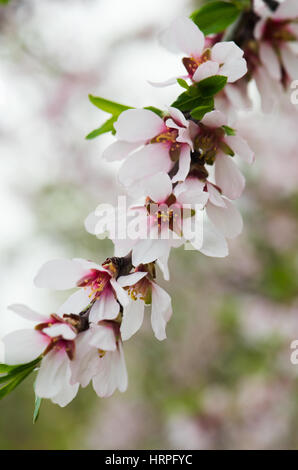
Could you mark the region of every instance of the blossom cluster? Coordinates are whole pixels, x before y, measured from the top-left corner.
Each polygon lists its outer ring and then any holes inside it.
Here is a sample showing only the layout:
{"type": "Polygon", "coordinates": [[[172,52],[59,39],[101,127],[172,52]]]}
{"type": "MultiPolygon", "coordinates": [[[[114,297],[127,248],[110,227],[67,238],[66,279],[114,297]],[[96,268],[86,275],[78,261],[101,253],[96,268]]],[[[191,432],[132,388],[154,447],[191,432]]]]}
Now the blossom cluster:
{"type": "MultiPolygon", "coordinates": [[[[50,399],[61,406],[67,405],[76,395],[80,386],[85,387],[91,382],[96,393],[101,397],[109,396],[116,390],[126,391],[128,380],[122,344],[138,331],[142,324],[146,307],[151,307],[151,326],[158,341],[166,338],[166,326],[172,315],[171,297],[156,281],[156,266],[162,270],[165,280],[169,280],[168,258],[171,250],[184,244],[208,256],[223,257],[228,255],[228,239],[236,237],[242,230],[242,217],[234,203],[244,191],[245,179],[235,161],[238,157],[251,165],[254,155],[247,143],[233,127],[225,113],[215,108],[214,96],[244,76],[248,70],[243,50],[232,41],[217,41],[216,37],[206,37],[190,18],[177,18],[161,36],[161,44],[172,51],[181,53],[187,74],[177,80],[186,89],[164,112],[155,108],[135,109],[119,105],[118,115],[113,120],[113,130],[116,140],[104,151],[103,158],[108,161],[121,161],[118,177],[121,184],[134,200],[124,217],[136,216],[146,235],[127,239],[111,237],[115,247],[114,257],[106,259],[102,264],[82,259],[58,259],[47,262],[36,275],[35,282],[36,287],[58,290],[76,289],[54,313],[45,316],[19,304],[9,307],[17,314],[33,322],[33,328],[13,332],[4,337],[5,363],[9,374],[16,374],[21,364],[33,364],[32,369],[39,367],[34,389],[37,397],[50,399]],[[187,230],[188,223],[193,223],[196,229],[193,233],[187,230]]],[[[88,231],[98,236],[104,233],[100,210],[95,210],[86,218],[85,225],[88,231]]]]}

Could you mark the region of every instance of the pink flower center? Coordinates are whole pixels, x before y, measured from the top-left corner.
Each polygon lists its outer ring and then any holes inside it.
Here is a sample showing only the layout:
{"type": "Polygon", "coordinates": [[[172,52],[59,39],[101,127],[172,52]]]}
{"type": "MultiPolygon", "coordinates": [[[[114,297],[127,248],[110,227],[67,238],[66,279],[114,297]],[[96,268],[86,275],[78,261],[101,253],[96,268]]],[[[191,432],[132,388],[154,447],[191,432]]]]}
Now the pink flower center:
{"type": "Polygon", "coordinates": [[[75,348],[75,344],[74,340],[68,340],[64,339],[62,335],[54,337],[50,336],[44,332],[44,329],[49,328],[57,324],[69,324],[61,319],[61,318],[54,314],[52,314],[47,322],[41,323],[36,325],[35,328],[38,332],[46,338],[48,342],[48,344],[43,354],[44,356],[53,349],[63,351],[68,355],[69,359],[73,359],[74,355],[75,348]]]}
{"type": "Polygon", "coordinates": [[[111,277],[107,272],[103,272],[95,269],[91,269],[85,276],[78,281],[77,286],[79,287],[88,288],[90,291],[89,297],[93,299],[98,298],[108,284],[111,277]]]}
{"type": "Polygon", "coordinates": [[[173,129],[166,127],[164,132],[163,132],[155,137],[149,142],[152,143],[162,143],[166,144],[169,148],[170,158],[171,156],[172,161],[177,161],[179,157],[181,148],[181,145],[177,140],[179,133],[177,129],[173,129]]]}
{"type": "Polygon", "coordinates": [[[296,40],[296,36],[290,31],[288,27],[289,21],[285,20],[276,20],[269,18],[266,23],[264,29],[263,35],[263,39],[272,43],[277,46],[280,42],[287,41],[291,41],[296,40]]]}
{"type": "Polygon", "coordinates": [[[182,59],[183,64],[186,69],[188,73],[190,78],[192,78],[198,67],[202,64],[210,60],[210,51],[208,48],[201,56],[196,58],[192,57],[187,57],[182,59]]]}

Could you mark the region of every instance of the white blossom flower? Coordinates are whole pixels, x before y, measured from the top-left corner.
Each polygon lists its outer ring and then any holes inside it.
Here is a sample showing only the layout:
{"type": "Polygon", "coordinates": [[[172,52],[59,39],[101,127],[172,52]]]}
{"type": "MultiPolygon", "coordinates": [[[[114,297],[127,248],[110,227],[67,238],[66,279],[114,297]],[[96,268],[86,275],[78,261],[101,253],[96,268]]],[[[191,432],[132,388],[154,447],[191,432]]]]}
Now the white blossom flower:
{"type": "Polygon", "coordinates": [[[21,364],[30,362],[43,355],[35,384],[35,391],[37,396],[43,398],[48,398],[61,406],[65,406],[74,398],[77,393],[79,384],[70,384],[70,363],[74,356],[76,332],[73,327],[56,314],[53,314],[47,317],[30,309],[24,305],[17,304],[10,306],[10,309],[27,320],[34,322],[34,328],[18,330],[8,334],[3,339],[5,350],[5,363],[11,365],[21,364]]]}
{"type": "Polygon", "coordinates": [[[259,57],[270,78],[286,84],[294,79],[298,77],[298,2],[295,0],[284,0],[273,13],[263,2],[255,2],[254,8],[256,13],[261,17],[255,27],[254,34],[255,38],[259,41],[259,57]]]}
{"type": "MultiPolygon", "coordinates": [[[[111,263],[101,265],[82,259],[76,259],[70,260],[64,259],[50,260],[42,266],[34,280],[36,286],[38,287],[62,290],[76,287],[80,288],[74,294],[70,295],[66,301],[58,308],[58,313],[65,314],[71,313],[76,314],[80,313],[92,304],[89,319],[94,322],[106,319],[109,320],[117,318],[120,311],[120,304],[124,306],[127,302],[127,297],[123,288],[116,279],[116,272],[114,272],[111,263]]],[[[141,275],[136,273],[125,277],[128,286],[136,282],[141,275]]]]}
{"type": "Polygon", "coordinates": [[[96,324],[92,324],[88,330],[80,334],[76,342],[76,354],[75,358],[71,363],[72,383],[80,383],[82,387],[86,387],[92,379],[93,388],[99,397],[107,397],[113,394],[116,389],[123,392],[127,389],[128,379],[119,327],[119,323],[112,321],[101,321],[96,324]]]}
{"type": "Polygon", "coordinates": [[[115,125],[117,141],[108,147],[102,157],[109,161],[121,160],[126,159],[119,171],[119,181],[127,188],[133,187],[135,195],[138,187],[142,187],[143,181],[148,177],[160,172],[168,173],[173,167],[176,161],[179,161],[179,169],[176,175],[174,176],[173,181],[184,180],[189,170],[190,160],[190,153],[193,147],[192,140],[192,135],[196,126],[192,121],[186,120],[182,112],[175,108],[169,107],[169,116],[163,119],[153,112],[145,109],[130,109],[123,112],[119,117],[115,125]]]}
{"type": "Polygon", "coordinates": [[[226,135],[225,126],[227,129],[227,120],[225,116],[222,112],[216,110],[205,114],[198,127],[199,131],[195,139],[195,150],[200,152],[199,158],[207,163],[211,164],[215,163],[215,180],[216,184],[220,189],[223,195],[230,199],[235,199],[240,197],[245,185],[245,179],[235,163],[233,161],[231,157],[236,154],[249,164],[253,163],[254,155],[246,141],[238,135],[226,135]]]}
{"type": "MultiPolygon", "coordinates": [[[[188,56],[183,58],[183,63],[188,73],[187,77],[194,82],[198,82],[213,75],[219,75],[226,76],[229,83],[233,83],[246,74],[247,70],[246,60],[242,57],[244,53],[233,41],[219,42],[209,48],[205,41],[204,35],[194,22],[188,18],[184,17],[180,17],[173,21],[169,28],[162,33],[160,40],[162,45],[172,52],[181,52],[188,56]]],[[[171,83],[175,83],[175,80],[164,82],[165,86],[171,83]]],[[[158,86],[164,85],[159,82],[158,86]]]]}
{"type": "MultiPolygon", "coordinates": [[[[158,285],[152,278],[148,272],[144,271],[145,275],[141,280],[127,290],[129,302],[123,310],[123,315],[120,329],[122,338],[123,340],[127,340],[140,329],[143,322],[145,305],[151,305],[151,325],[155,335],[158,340],[164,340],[166,337],[166,326],[172,315],[171,299],[168,293],[158,285]]],[[[139,269],[144,269],[144,266],[140,266],[139,269]]]]}

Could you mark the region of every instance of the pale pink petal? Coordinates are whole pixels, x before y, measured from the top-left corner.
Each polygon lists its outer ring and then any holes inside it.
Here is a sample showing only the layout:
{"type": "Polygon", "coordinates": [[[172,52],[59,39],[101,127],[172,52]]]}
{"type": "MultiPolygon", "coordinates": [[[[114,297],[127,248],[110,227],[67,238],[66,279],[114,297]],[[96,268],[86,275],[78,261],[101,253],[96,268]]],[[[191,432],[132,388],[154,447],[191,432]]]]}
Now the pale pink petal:
{"type": "Polygon", "coordinates": [[[204,183],[194,178],[187,178],[184,183],[182,183],[176,186],[174,194],[176,195],[177,201],[181,204],[190,204],[193,208],[197,205],[203,206],[207,203],[208,197],[208,193],[204,189],[204,183]]]}
{"type": "Polygon", "coordinates": [[[225,141],[230,148],[240,157],[249,164],[252,164],[254,160],[254,153],[250,148],[247,142],[241,137],[237,135],[233,136],[227,136],[225,137],[225,141]]]}
{"type": "Polygon", "coordinates": [[[199,82],[202,80],[214,75],[217,75],[219,71],[219,65],[217,62],[209,60],[199,65],[194,74],[192,78],[195,82],[199,82]]]}
{"type": "Polygon", "coordinates": [[[89,320],[94,323],[96,323],[102,320],[111,320],[116,319],[118,315],[120,310],[120,306],[115,298],[114,294],[110,288],[106,288],[95,302],[91,308],[90,313],[89,320]]]}
{"type": "Polygon", "coordinates": [[[157,259],[157,264],[158,266],[162,272],[163,276],[166,281],[169,281],[170,277],[168,265],[168,261],[170,252],[170,245],[168,251],[168,252],[161,256],[157,259]]]}
{"type": "Polygon", "coordinates": [[[119,161],[124,159],[131,153],[136,149],[138,148],[139,144],[134,142],[133,143],[119,140],[115,142],[105,149],[101,157],[107,161],[119,161]]]}
{"type": "Polygon", "coordinates": [[[96,376],[92,378],[93,387],[95,391],[99,397],[107,397],[113,394],[117,388],[122,392],[126,390],[128,381],[127,376],[127,372],[121,343],[120,342],[117,350],[113,352],[107,352],[100,360],[100,365],[99,370],[96,376]]]}
{"type": "Polygon", "coordinates": [[[181,17],[176,19],[171,23],[170,27],[161,34],[160,39],[162,46],[166,48],[172,52],[182,52],[190,56],[199,57],[203,51],[205,40],[204,35],[196,25],[193,21],[186,17],[181,17]]]}
{"type": "Polygon", "coordinates": [[[280,80],[281,78],[281,69],[279,61],[277,55],[273,49],[269,44],[265,42],[261,42],[260,45],[259,51],[260,55],[260,58],[263,64],[266,68],[269,74],[272,78],[276,80],[280,80]]]}
{"type": "Polygon", "coordinates": [[[233,41],[229,41],[227,42],[218,42],[212,47],[211,54],[211,60],[214,61],[218,62],[219,64],[223,64],[227,62],[234,61],[234,60],[242,58],[244,53],[242,49],[236,45],[233,41]]]}
{"type": "Polygon", "coordinates": [[[221,127],[223,125],[227,124],[227,118],[221,111],[215,110],[205,114],[201,121],[202,124],[208,127],[215,128],[221,127]]]}
{"type": "Polygon", "coordinates": [[[7,308],[23,318],[36,322],[44,322],[47,317],[47,316],[41,314],[36,312],[25,305],[21,304],[12,304],[7,308]]]}
{"type": "Polygon", "coordinates": [[[163,289],[153,282],[152,285],[152,296],[151,319],[151,323],[155,336],[159,340],[164,340],[166,337],[166,326],[172,314],[171,299],[168,293],[163,289]]]}
{"type": "Polygon", "coordinates": [[[63,388],[58,394],[51,398],[51,401],[61,407],[65,407],[66,406],[74,399],[78,392],[79,388],[79,384],[70,385],[69,383],[65,383],[63,388]]]}
{"type": "Polygon", "coordinates": [[[131,251],[133,247],[136,242],[136,240],[132,240],[128,238],[126,239],[121,239],[113,240],[114,246],[114,255],[118,257],[122,257],[126,255],[131,251]]]}
{"type": "Polygon", "coordinates": [[[110,282],[110,283],[114,290],[116,294],[116,296],[118,300],[123,307],[127,305],[128,303],[127,295],[126,292],[115,279],[111,279],[110,282]]]}
{"type": "Polygon", "coordinates": [[[160,172],[148,178],[144,183],[144,194],[150,197],[153,202],[160,203],[166,201],[166,200],[172,192],[172,183],[170,178],[167,173],[160,172]]]}
{"type": "MultiPolygon", "coordinates": [[[[152,86],[156,88],[161,88],[169,86],[176,84],[177,84],[177,78],[180,78],[178,77],[173,77],[161,82],[157,82],[148,80],[148,83],[152,86]]],[[[182,76],[181,78],[183,78],[182,76]]]]}
{"type": "Polygon", "coordinates": [[[116,341],[115,334],[113,329],[114,328],[103,322],[102,324],[92,326],[91,333],[89,341],[89,345],[101,350],[106,351],[115,351],[117,346],[116,341]]]}
{"type": "Polygon", "coordinates": [[[121,113],[117,121],[114,125],[116,132],[116,137],[120,140],[131,142],[139,142],[146,141],[156,136],[165,129],[164,121],[156,114],[150,110],[142,109],[130,109],[121,113]]]}
{"type": "Polygon", "coordinates": [[[225,202],[217,188],[212,184],[208,182],[207,183],[207,188],[209,196],[209,200],[213,205],[221,207],[225,207],[225,202]]]}
{"type": "Polygon", "coordinates": [[[117,283],[122,287],[130,286],[134,285],[140,280],[148,274],[147,272],[138,271],[124,276],[120,276],[117,280],[117,283]]]}
{"type": "Polygon", "coordinates": [[[285,45],[281,50],[282,60],[285,68],[290,78],[294,80],[298,77],[298,58],[296,54],[288,47],[285,45]]]}
{"type": "Polygon", "coordinates": [[[229,201],[225,199],[226,207],[222,207],[216,206],[209,202],[206,207],[207,214],[210,219],[214,225],[225,237],[230,238],[234,238],[240,234],[243,228],[243,222],[242,217],[240,213],[234,205],[229,201]]]}
{"type": "Polygon", "coordinates": [[[133,249],[132,256],[132,262],[134,266],[139,266],[137,265],[149,263],[154,261],[167,253],[169,248],[169,240],[161,239],[146,239],[142,240],[139,240],[136,244],[133,249]]]}
{"type": "Polygon", "coordinates": [[[62,290],[71,288],[76,286],[77,282],[83,277],[86,271],[79,262],[73,260],[65,259],[57,259],[49,261],[42,266],[36,276],[34,282],[36,286],[42,288],[46,288],[58,290],[62,290]]]}
{"type": "Polygon", "coordinates": [[[96,375],[99,365],[99,355],[98,350],[94,347],[90,346],[89,342],[92,337],[93,326],[86,331],[79,334],[75,342],[75,355],[74,360],[70,361],[71,373],[71,384],[80,383],[82,387],[86,387],[89,383],[93,376],[96,375]]]}
{"type": "Polygon", "coordinates": [[[189,173],[191,160],[191,154],[190,147],[187,145],[182,145],[180,154],[179,159],[179,168],[177,172],[172,179],[172,183],[174,183],[180,181],[184,181],[189,173]]]}
{"type": "Polygon", "coordinates": [[[266,18],[263,18],[259,21],[258,21],[254,29],[254,35],[255,39],[259,40],[262,38],[264,31],[266,22],[266,18]]]}
{"type": "Polygon", "coordinates": [[[35,329],[24,329],[16,331],[12,332],[3,337],[4,348],[5,363],[9,365],[15,365],[27,363],[32,361],[40,356],[46,348],[50,340],[35,329]]]}
{"type": "Polygon", "coordinates": [[[207,217],[204,218],[203,233],[203,243],[200,251],[207,256],[214,257],[226,257],[229,252],[227,243],[224,237],[214,226],[207,217]]]}
{"type": "Polygon", "coordinates": [[[147,145],[142,149],[136,152],[126,159],[119,171],[119,180],[125,187],[132,185],[138,181],[160,172],[168,173],[173,165],[169,155],[169,149],[165,144],[162,143],[158,144],[151,144],[147,145]]]}
{"type": "Polygon", "coordinates": [[[297,0],[286,0],[280,4],[275,12],[273,16],[274,18],[282,20],[285,19],[297,19],[298,17],[298,5],[297,0]]]}
{"type": "Polygon", "coordinates": [[[56,337],[61,336],[65,339],[68,340],[72,340],[76,337],[76,333],[74,331],[69,325],[61,323],[58,323],[43,329],[43,333],[53,338],[56,337]]]}
{"type": "Polygon", "coordinates": [[[223,154],[217,156],[215,164],[215,178],[216,184],[221,190],[223,195],[227,196],[230,199],[237,199],[242,193],[245,186],[245,179],[244,177],[230,156],[223,154]]]}
{"type": "Polygon", "coordinates": [[[178,109],[170,106],[169,108],[168,106],[168,110],[171,117],[180,127],[188,127],[189,123],[182,112],[178,109]]]}
{"type": "Polygon", "coordinates": [[[247,73],[247,64],[245,59],[243,58],[239,58],[241,59],[238,59],[227,62],[222,66],[220,68],[219,74],[227,77],[227,82],[229,83],[233,83],[242,77],[247,73]]]}
{"type": "Polygon", "coordinates": [[[71,313],[78,314],[84,310],[90,304],[92,299],[89,295],[90,291],[84,288],[81,288],[73,294],[69,296],[67,300],[59,307],[58,312],[57,310],[58,315],[69,314],[71,313]]]}
{"type": "Polygon", "coordinates": [[[40,368],[38,372],[35,384],[35,392],[38,397],[43,398],[53,398],[59,394],[63,389],[65,383],[65,379],[69,375],[69,361],[68,357],[66,353],[59,350],[57,351],[54,349],[48,353],[42,360],[40,368]]]}
{"type": "Polygon", "coordinates": [[[140,328],[143,322],[144,312],[144,301],[140,299],[134,300],[131,299],[128,305],[124,308],[122,321],[120,329],[121,333],[122,340],[127,340],[131,338],[140,328]]]}

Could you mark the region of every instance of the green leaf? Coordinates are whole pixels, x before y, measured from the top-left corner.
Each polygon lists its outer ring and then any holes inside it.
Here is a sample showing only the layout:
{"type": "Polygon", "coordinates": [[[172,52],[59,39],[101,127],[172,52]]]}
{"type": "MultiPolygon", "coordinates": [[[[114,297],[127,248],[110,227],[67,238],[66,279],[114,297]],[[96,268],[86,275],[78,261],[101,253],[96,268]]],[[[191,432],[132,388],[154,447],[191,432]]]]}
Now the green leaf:
{"type": "Polygon", "coordinates": [[[194,22],[200,29],[205,35],[222,32],[231,24],[236,20],[240,13],[240,9],[234,4],[223,1],[214,1],[203,6],[198,10],[191,14],[191,18],[194,22]]]}
{"type": "Polygon", "coordinates": [[[117,121],[118,116],[114,116],[109,119],[103,124],[98,128],[89,133],[85,138],[89,140],[94,138],[102,134],[109,132],[115,132],[113,124],[117,121]]]}
{"type": "Polygon", "coordinates": [[[29,368],[24,370],[16,376],[16,377],[0,388],[0,400],[15,389],[33,370],[33,368],[29,368]]]}
{"type": "Polygon", "coordinates": [[[42,400],[40,397],[36,396],[35,397],[35,404],[33,416],[33,424],[35,424],[39,416],[40,408],[42,400]]]}
{"type": "Polygon", "coordinates": [[[232,136],[236,135],[236,131],[232,128],[228,126],[224,125],[222,127],[225,131],[226,135],[231,136],[232,136]]]}
{"type": "Polygon", "coordinates": [[[213,102],[212,105],[202,105],[197,107],[191,111],[191,116],[195,119],[197,120],[201,120],[207,112],[209,112],[213,110],[213,102]]]}
{"type": "Polygon", "coordinates": [[[0,374],[6,373],[6,374],[17,370],[21,371],[29,367],[34,367],[40,362],[41,358],[38,358],[28,363],[15,365],[8,365],[0,363],[0,374]]]}
{"type": "Polygon", "coordinates": [[[187,82],[183,79],[182,78],[178,78],[177,81],[179,85],[187,90],[190,88],[190,87],[187,82]]]}
{"type": "Polygon", "coordinates": [[[213,76],[212,76],[202,80],[196,84],[196,86],[201,96],[213,96],[223,89],[227,82],[227,77],[219,75],[215,75],[213,76]]]}
{"type": "Polygon", "coordinates": [[[144,109],[149,110],[153,112],[159,116],[159,117],[163,118],[164,113],[163,112],[163,111],[153,106],[147,106],[149,107],[144,107],[144,109]]]}
{"type": "Polygon", "coordinates": [[[98,108],[104,111],[113,115],[114,116],[118,116],[124,111],[128,109],[133,109],[129,106],[123,105],[103,98],[94,96],[93,95],[89,95],[89,99],[91,102],[93,104],[98,108]]]}
{"type": "Polygon", "coordinates": [[[214,101],[212,97],[203,97],[195,84],[189,88],[189,90],[181,94],[177,99],[172,105],[182,111],[191,111],[199,107],[206,106],[212,110],[214,106],[214,101]]]}
{"type": "Polygon", "coordinates": [[[6,5],[11,1],[9,0],[0,0],[0,4],[5,5],[6,5]]]}

